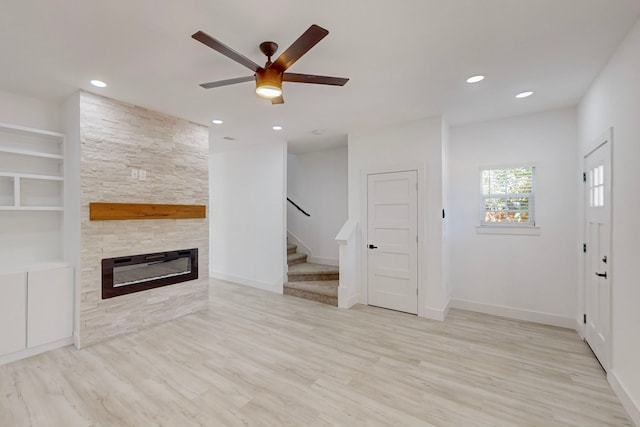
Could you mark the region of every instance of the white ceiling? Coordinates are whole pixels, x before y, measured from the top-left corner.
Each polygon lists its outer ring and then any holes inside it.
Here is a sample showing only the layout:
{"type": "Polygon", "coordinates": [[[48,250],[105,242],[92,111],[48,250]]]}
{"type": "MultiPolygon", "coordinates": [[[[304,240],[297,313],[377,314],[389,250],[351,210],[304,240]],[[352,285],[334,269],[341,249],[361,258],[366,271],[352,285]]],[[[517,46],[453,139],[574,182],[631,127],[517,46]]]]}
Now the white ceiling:
{"type": "Polygon", "coordinates": [[[640,15],[639,0],[326,0],[320,1],[286,0],[256,1],[170,0],[3,0],[0,16],[0,89],[60,102],[79,88],[210,126],[212,118],[221,118],[225,124],[214,128],[214,140],[232,136],[236,145],[274,138],[273,123],[286,127],[276,137],[287,139],[294,150],[303,151],[310,147],[340,143],[347,132],[442,114],[453,125],[575,105],[640,15]],[[252,82],[208,90],[198,87],[200,83],[248,75],[252,72],[189,37],[201,29],[258,63],[266,61],[258,49],[259,42],[272,39],[280,45],[279,54],[314,22],[331,33],[292,67],[289,71],[351,78],[345,87],[284,83],[285,105],[273,105],[255,95],[252,82]],[[466,77],[478,73],[486,74],[487,80],[472,87],[464,82],[466,77]],[[103,90],[89,86],[89,79],[102,79],[110,85],[103,90]],[[515,93],[530,89],[536,93],[526,100],[515,100],[515,93]]]}

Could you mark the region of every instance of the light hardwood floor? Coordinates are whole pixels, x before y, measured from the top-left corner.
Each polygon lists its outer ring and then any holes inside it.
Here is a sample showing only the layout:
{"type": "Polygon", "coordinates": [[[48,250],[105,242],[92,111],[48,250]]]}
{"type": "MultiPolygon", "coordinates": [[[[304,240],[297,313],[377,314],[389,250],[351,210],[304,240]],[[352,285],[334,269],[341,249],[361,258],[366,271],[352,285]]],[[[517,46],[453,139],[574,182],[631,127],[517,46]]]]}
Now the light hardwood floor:
{"type": "Polygon", "coordinates": [[[0,367],[0,426],[199,426],[617,426],[632,425],[595,359],[574,331],[452,309],[446,322],[431,321],[396,312],[365,306],[344,310],[323,304],[212,280],[210,309],[79,351],[68,347],[0,367]]]}

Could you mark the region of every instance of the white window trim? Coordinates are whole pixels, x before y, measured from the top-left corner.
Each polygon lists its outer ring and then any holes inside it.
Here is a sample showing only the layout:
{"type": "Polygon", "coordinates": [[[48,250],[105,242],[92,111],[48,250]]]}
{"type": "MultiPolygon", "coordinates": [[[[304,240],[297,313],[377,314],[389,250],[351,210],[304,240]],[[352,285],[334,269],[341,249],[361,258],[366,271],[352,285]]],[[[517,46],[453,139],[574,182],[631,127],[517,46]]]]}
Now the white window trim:
{"type": "Polygon", "coordinates": [[[541,228],[538,226],[523,225],[517,226],[486,226],[482,225],[480,226],[476,226],[476,234],[485,234],[508,235],[541,235],[541,228]]]}
{"type": "Polygon", "coordinates": [[[533,211],[528,212],[531,220],[527,223],[485,222],[481,220],[480,225],[476,227],[477,234],[502,234],[525,235],[540,235],[540,228],[536,223],[535,213],[536,207],[535,198],[536,200],[536,172],[537,166],[533,163],[515,163],[510,164],[483,166],[479,167],[479,187],[480,201],[479,206],[480,210],[478,216],[480,218],[485,211],[484,206],[484,200],[482,184],[482,172],[486,170],[505,169],[527,167],[532,168],[532,184],[531,199],[533,211]]]}

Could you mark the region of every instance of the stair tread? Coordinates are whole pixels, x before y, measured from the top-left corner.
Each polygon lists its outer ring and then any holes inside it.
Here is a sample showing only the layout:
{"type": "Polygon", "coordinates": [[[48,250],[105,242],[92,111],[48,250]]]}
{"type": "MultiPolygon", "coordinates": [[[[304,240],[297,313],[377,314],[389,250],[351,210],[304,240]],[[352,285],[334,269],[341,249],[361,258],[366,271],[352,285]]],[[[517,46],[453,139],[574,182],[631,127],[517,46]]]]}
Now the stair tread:
{"type": "Polygon", "coordinates": [[[295,253],[291,254],[288,254],[287,257],[288,262],[291,261],[296,260],[303,259],[307,257],[307,255],[302,253],[295,253]]]}
{"type": "Polygon", "coordinates": [[[298,274],[302,275],[313,274],[339,274],[339,268],[334,266],[320,264],[310,263],[302,263],[298,264],[289,266],[288,273],[290,275],[294,275],[298,274]]]}
{"type": "Polygon", "coordinates": [[[297,247],[297,245],[289,243],[287,245],[287,249],[289,250],[296,249],[297,247]]]}
{"type": "Polygon", "coordinates": [[[333,280],[331,281],[311,281],[289,282],[285,283],[285,288],[294,289],[312,293],[322,295],[333,297],[337,297],[338,292],[339,280],[333,280]]]}

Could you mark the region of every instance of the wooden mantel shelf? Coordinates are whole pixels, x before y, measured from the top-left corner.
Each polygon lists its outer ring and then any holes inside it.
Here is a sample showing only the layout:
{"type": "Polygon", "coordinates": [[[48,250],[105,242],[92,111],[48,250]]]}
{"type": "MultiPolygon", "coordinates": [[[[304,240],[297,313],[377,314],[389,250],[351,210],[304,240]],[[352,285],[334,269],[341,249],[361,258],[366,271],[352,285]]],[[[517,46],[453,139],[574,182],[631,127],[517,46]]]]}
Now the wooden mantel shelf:
{"type": "Polygon", "coordinates": [[[206,205],[181,205],[147,204],[115,203],[90,203],[90,220],[121,220],[144,219],[183,219],[206,218],[206,205]]]}

